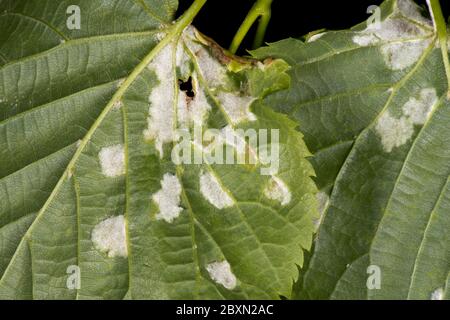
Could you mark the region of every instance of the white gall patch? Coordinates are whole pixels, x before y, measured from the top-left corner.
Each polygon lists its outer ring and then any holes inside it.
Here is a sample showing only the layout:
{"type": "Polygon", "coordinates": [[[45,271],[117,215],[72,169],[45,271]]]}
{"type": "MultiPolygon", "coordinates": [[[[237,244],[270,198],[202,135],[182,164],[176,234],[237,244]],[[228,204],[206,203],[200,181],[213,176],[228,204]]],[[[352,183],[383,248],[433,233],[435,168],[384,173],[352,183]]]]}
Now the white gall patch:
{"type": "Polygon", "coordinates": [[[287,185],[279,178],[274,176],[269,180],[268,184],[264,190],[264,194],[267,198],[280,202],[281,205],[284,206],[290,203],[292,196],[287,185]]]}
{"type": "Polygon", "coordinates": [[[245,121],[255,121],[257,116],[250,112],[250,107],[252,103],[256,100],[254,97],[246,96],[240,96],[235,93],[219,92],[217,97],[224,110],[234,125],[238,124],[245,121]]]}
{"type": "Polygon", "coordinates": [[[418,41],[403,42],[388,44],[382,46],[381,49],[385,62],[388,67],[393,70],[402,70],[411,66],[417,62],[420,58],[427,47],[431,42],[428,40],[416,40],[418,41]]]}
{"type": "Polygon", "coordinates": [[[307,42],[314,42],[316,41],[326,34],[327,33],[323,32],[321,33],[320,33],[313,35],[309,38],[307,42]]]}
{"type": "Polygon", "coordinates": [[[381,138],[381,142],[385,151],[389,153],[395,148],[404,145],[412,136],[414,132],[414,129],[411,121],[403,117],[399,119],[393,118],[387,110],[379,119],[375,128],[377,132],[381,138]]]}
{"type": "Polygon", "coordinates": [[[234,201],[224,189],[221,185],[217,178],[207,171],[206,173],[201,173],[200,178],[200,191],[206,200],[214,206],[219,209],[230,207],[234,205],[234,201]]]}
{"type": "Polygon", "coordinates": [[[226,260],[221,262],[214,262],[207,265],[206,268],[212,280],[230,290],[233,290],[236,286],[237,280],[231,269],[230,264],[226,260]]]}
{"type": "Polygon", "coordinates": [[[147,67],[149,69],[155,72],[159,83],[153,88],[149,97],[149,115],[147,120],[148,124],[148,128],[144,132],[144,138],[149,141],[154,141],[156,149],[159,151],[161,157],[163,157],[163,144],[174,141],[175,136],[174,123],[175,119],[174,99],[175,101],[174,90],[175,72],[173,63],[174,53],[173,45],[169,44],[164,48],[161,51],[147,67]]]}
{"type": "Polygon", "coordinates": [[[99,153],[99,157],[102,173],[107,177],[116,177],[125,174],[125,154],[123,145],[113,145],[115,146],[106,147],[102,148],[99,153]]]}
{"type": "Polygon", "coordinates": [[[211,109],[211,105],[209,104],[206,96],[202,88],[200,88],[198,82],[197,77],[194,72],[191,79],[192,83],[193,89],[195,96],[191,98],[186,95],[186,93],[180,90],[178,98],[178,114],[177,114],[179,125],[185,129],[191,125],[197,125],[201,126],[203,124],[208,113],[211,109]]]}
{"type": "Polygon", "coordinates": [[[422,16],[420,7],[413,1],[411,0],[397,0],[397,5],[400,12],[406,17],[411,18],[422,24],[429,26],[431,25],[431,21],[423,16],[422,16]]]}
{"type": "Polygon", "coordinates": [[[95,248],[100,251],[107,254],[109,258],[116,257],[127,257],[126,225],[124,216],[121,215],[116,217],[112,217],[105,220],[96,225],[93,230],[91,239],[93,243],[95,248]]]}
{"type": "Polygon", "coordinates": [[[205,80],[213,87],[219,87],[224,84],[225,79],[226,75],[226,68],[222,65],[208,53],[206,49],[201,49],[195,53],[198,59],[198,63],[205,80]]]}
{"type": "Polygon", "coordinates": [[[417,6],[412,2],[404,0],[399,2],[400,11],[406,18],[401,17],[395,14],[378,23],[371,24],[364,30],[355,34],[352,39],[354,43],[363,46],[381,45],[380,49],[386,63],[391,70],[402,70],[414,64],[421,56],[426,48],[430,43],[433,35],[432,30],[429,29],[427,20],[421,16],[417,6]],[[408,19],[412,17],[413,20],[423,22],[422,26],[408,19]]]}
{"type": "Polygon", "coordinates": [[[115,102],[112,107],[112,110],[117,111],[121,109],[123,105],[123,102],[120,100],[119,100],[115,102]]]}
{"type": "Polygon", "coordinates": [[[443,300],[444,296],[444,290],[443,288],[440,288],[436,289],[436,290],[432,292],[430,299],[433,300],[443,300]]]}
{"type": "Polygon", "coordinates": [[[403,145],[410,140],[414,133],[414,125],[424,125],[432,111],[433,107],[438,101],[436,90],[431,88],[421,89],[418,97],[412,97],[402,106],[402,115],[400,118],[396,118],[391,115],[389,111],[385,112],[379,119],[375,128],[378,134],[381,138],[382,145],[384,150],[389,153],[395,148],[403,145]]]}
{"type": "Polygon", "coordinates": [[[411,97],[409,101],[403,106],[403,112],[405,116],[409,117],[414,124],[421,125],[425,123],[429,116],[432,110],[433,106],[437,103],[438,99],[437,94],[435,89],[428,88],[421,90],[419,98],[411,97]]]}
{"type": "Polygon", "coordinates": [[[172,223],[179,215],[183,208],[180,207],[180,199],[181,195],[182,187],[177,177],[173,175],[169,174],[165,174],[161,182],[161,189],[151,197],[159,207],[159,213],[155,216],[159,220],[164,220],[169,223],[172,223]]]}
{"type": "Polygon", "coordinates": [[[359,45],[364,47],[372,45],[377,43],[379,39],[375,35],[371,34],[363,34],[361,35],[355,35],[352,39],[355,44],[359,45]]]}

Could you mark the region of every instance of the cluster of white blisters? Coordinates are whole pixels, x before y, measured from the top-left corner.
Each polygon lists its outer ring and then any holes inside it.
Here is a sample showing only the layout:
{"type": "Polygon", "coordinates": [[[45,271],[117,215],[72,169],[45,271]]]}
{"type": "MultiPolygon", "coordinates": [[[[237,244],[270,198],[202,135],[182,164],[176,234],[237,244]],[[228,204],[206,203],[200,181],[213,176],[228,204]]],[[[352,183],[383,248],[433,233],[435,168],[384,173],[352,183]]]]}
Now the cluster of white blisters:
{"type": "Polygon", "coordinates": [[[209,172],[202,172],[200,176],[200,191],[203,196],[210,203],[215,207],[219,209],[223,209],[235,205],[233,200],[215,176],[209,172]]]}
{"type": "Polygon", "coordinates": [[[389,110],[384,112],[378,120],[375,129],[379,136],[380,136],[384,151],[390,153],[393,149],[401,146],[410,140],[414,133],[414,125],[424,125],[431,113],[438,100],[436,90],[432,88],[421,89],[418,97],[412,97],[402,106],[402,114],[399,118],[392,116],[389,110]]]}
{"type": "Polygon", "coordinates": [[[161,189],[152,196],[152,198],[158,206],[159,211],[155,217],[159,220],[164,220],[169,223],[172,223],[179,215],[183,209],[180,205],[182,188],[181,184],[179,180],[176,176],[169,174],[165,174],[161,182],[161,189]]]}
{"type": "Polygon", "coordinates": [[[117,177],[125,174],[125,154],[124,147],[121,143],[117,145],[109,146],[101,149],[98,155],[103,175],[107,177],[117,177]]]}
{"type": "Polygon", "coordinates": [[[402,70],[411,66],[419,60],[426,48],[430,45],[433,38],[434,31],[432,22],[421,16],[419,7],[409,0],[397,1],[397,7],[394,13],[383,21],[378,23],[372,23],[364,30],[354,35],[352,39],[354,43],[364,47],[369,46],[380,46],[380,50],[387,66],[393,70],[402,70]],[[414,22],[409,19],[415,20],[414,22]]]}
{"type": "MultiPolygon", "coordinates": [[[[147,67],[156,74],[158,84],[153,88],[149,98],[148,128],[143,132],[145,140],[154,142],[157,149],[163,158],[163,145],[177,140],[176,127],[187,129],[193,125],[203,126],[208,114],[212,108],[206,96],[206,91],[201,84],[207,84],[210,92],[217,100],[231,123],[227,127],[222,129],[222,141],[235,147],[231,142],[226,140],[235,125],[248,121],[257,121],[256,117],[250,110],[250,106],[257,98],[237,92],[227,92],[223,89],[226,85],[227,68],[211,55],[198,38],[196,32],[192,27],[188,27],[183,34],[177,45],[170,44],[161,51],[147,67]],[[198,69],[191,72],[190,76],[195,96],[190,98],[181,90],[177,90],[174,84],[177,80],[176,67],[183,76],[190,73],[189,67],[190,63],[196,63],[198,69]]],[[[161,189],[151,197],[158,206],[159,211],[156,217],[169,223],[173,222],[183,210],[180,206],[180,198],[182,187],[177,177],[170,174],[165,174],[161,183],[161,189]]],[[[209,172],[202,172],[199,178],[200,192],[210,204],[219,209],[227,208],[234,205],[234,200],[218,179],[209,172]]],[[[227,261],[209,263],[206,268],[212,280],[230,290],[235,289],[237,280],[227,261]]],[[[266,196],[285,205],[291,201],[291,194],[285,183],[273,175],[265,192],[266,196]]]]}
{"type": "Polygon", "coordinates": [[[174,62],[174,46],[170,43],[161,50],[147,67],[156,74],[158,84],[153,87],[149,99],[149,115],[147,119],[148,127],[144,132],[144,136],[147,141],[154,141],[156,149],[159,151],[161,157],[163,157],[163,144],[174,141],[175,133],[175,117],[174,102],[175,98],[174,89],[174,82],[176,78],[174,62]]]}
{"type": "MultiPolygon", "coordinates": [[[[125,227],[125,218],[122,214],[118,216],[109,218],[97,224],[94,228],[91,235],[91,241],[96,249],[107,254],[109,258],[116,257],[127,257],[127,245],[125,227]]],[[[101,167],[101,171],[104,176],[108,178],[113,178],[121,176],[125,174],[125,152],[123,144],[118,144],[102,148],[98,154],[99,162],[101,167]]],[[[77,145],[78,148],[81,144],[81,140],[77,145]]]]}

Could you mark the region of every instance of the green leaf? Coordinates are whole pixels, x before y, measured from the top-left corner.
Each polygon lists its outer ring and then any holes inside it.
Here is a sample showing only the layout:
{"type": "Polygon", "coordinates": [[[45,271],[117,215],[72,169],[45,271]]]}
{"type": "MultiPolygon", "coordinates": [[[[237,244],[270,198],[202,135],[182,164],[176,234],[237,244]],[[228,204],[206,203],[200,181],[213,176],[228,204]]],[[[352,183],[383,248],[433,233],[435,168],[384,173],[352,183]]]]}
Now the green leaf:
{"type": "Polygon", "coordinates": [[[363,23],[350,30],[328,32],[312,37],[305,42],[293,39],[284,40],[254,52],[254,56],[260,58],[271,57],[282,58],[291,65],[292,86],[290,90],[268,97],[266,103],[287,114],[300,125],[308,147],[314,154],[313,162],[316,172],[322,211],[322,219],[308,267],[303,270],[295,294],[298,299],[324,299],[330,298],[349,299],[429,299],[448,289],[448,276],[450,269],[450,219],[448,213],[450,205],[450,139],[450,103],[446,96],[448,88],[442,53],[433,24],[411,0],[388,0],[381,5],[381,25],[363,23]],[[381,289],[369,288],[365,283],[372,280],[369,266],[379,267],[381,274],[381,289]]]}
{"type": "Polygon", "coordinates": [[[79,0],[76,4],[81,8],[81,30],[68,30],[66,9],[74,1],[0,1],[1,52],[0,84],[0,299],[175,299],[270,298],[289,297],[303,259],[303,250],[310,249],[316,215],[314,172],[306,157],[310,156],[295,123],[262,103],[261,98],[289,86],[288,65],[280,60],[258,61],[231,56],[188,24],[205,1],[199,0],[179,19],[172,23],[176,2],[167,0],[79,0]],[[244,164],[186,163],[187,156],[218,155],[218,150],[245,157],[244,164]],[[257,146],[244,139],[239,150],[224,133],[237,133],[239,129],[260,133],[268,131],[268,141],[260,140],[257,146]],[[216,129],[219,134],[213,141],[200,141],[197,129],[216,129]],[[184,145],[183,153],[174,152],[184,145]],[[262,151],[269,149],[268,159],[262,151]]]}

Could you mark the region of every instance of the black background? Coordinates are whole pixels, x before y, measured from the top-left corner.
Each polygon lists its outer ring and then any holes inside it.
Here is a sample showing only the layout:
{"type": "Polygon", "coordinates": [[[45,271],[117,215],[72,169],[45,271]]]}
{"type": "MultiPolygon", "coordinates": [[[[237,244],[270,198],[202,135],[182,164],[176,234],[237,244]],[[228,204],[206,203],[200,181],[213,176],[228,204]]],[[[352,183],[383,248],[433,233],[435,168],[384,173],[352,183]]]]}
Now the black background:
{"type": "MultiPolygon", "coordinates": [[[[313,31],[324,28],[330,30],[347,29],[366,20],[369,16],[366,12],[369,5],[379,5],[384,1],[378,0],[273,0],[272,11],[272,18],[266,36],[266,42],[272,42],[291,37],[297,38],[313,31]]],[[[240,25],[256,0],[208,0],[202,10],[196,18],[194,24],[201,32],[214,39],[222,46],[227,48],[240,25]]],[[[447,20],[450,14],[450,0],[440,0],[447,20]]],[[[180,0],[179,15],[189,7],[193,0],[180,0]]],[[[253,36],[251,31],[241,47],[250,49],[253,36]]],[[[419,5],[426,5],[426,0],[415,0],[419,5]]]]}

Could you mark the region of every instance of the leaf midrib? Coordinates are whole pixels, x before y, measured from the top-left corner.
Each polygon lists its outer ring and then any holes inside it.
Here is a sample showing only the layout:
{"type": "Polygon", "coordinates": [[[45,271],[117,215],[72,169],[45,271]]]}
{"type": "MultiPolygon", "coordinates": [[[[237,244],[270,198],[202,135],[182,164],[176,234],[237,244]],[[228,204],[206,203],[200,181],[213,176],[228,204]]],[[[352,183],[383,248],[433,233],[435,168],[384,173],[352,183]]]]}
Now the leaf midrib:
{"type": "MultiPolygon", "coordinates": [[[[74,168],[79,157],[97,129],[109,113],[113,108],[115,103],[119,101],[133,82],[162,49],[181,33],[188,24],[190,24],[193,18],[193,13],[188,10],[185,16],[182,16],[175,24],[171,26],[166,37],[159,42],[144,58],[135,68],[118,89],[97,119],[82,140],[78,148],[52,192],[33,222],[21,240],[9,264],[0,279],[0,286],[3,281],[4,277],[8,272],[14,260],[18,253],[18,250],[29,237],[34,227],[55,198],[66,179],[70,176],[71,172],[74,168]]],[[[47,51],[53,50],[54,48],[47,51]]],[[[154,33],[155,31],[150,32],[154,33]]],[[[1,71],[4,66],[0,70],[1,71]]]]}

